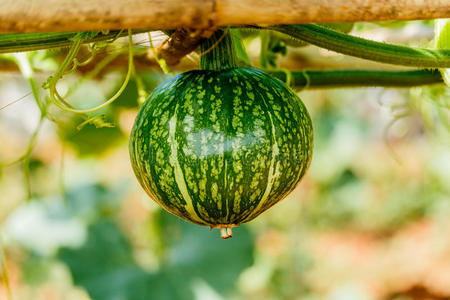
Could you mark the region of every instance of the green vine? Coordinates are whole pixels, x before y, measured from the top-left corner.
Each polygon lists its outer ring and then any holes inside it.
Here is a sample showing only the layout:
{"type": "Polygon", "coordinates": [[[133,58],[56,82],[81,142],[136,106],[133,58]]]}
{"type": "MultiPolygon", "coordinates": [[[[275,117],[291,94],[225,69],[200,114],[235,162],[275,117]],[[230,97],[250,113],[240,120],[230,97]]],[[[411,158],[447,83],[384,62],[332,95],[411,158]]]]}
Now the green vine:
{"type": "Polygon", "coordinates": [[[317,46],[340,53],[361,58],[384,63],[399,65],[432,68],[450,68],[450,49],[432,50],[433,49],[416,48],[377,42],[353,36],[326,28],[322,26],[311,24],[303,25],[284,25],[270,26],[265,28],[288,34],[293,37],[317,46]]]}
{"type": "MultiPolygon", "coordinates": [[[[81,35],[77,32],[66,32],[64,33],[31,33],[9,34],[0,34],[0,53],[10,53],[28,51],[47,49],[65,47],[71,46],[75,38],[81,35]]],[[[82,32],[81,34],[85,34],[83,38],[83,43],[90,43],[104,41],[110,43],[120,37],[126,36],[128,31],[118,30],[114,31],[102,32],[98,31],[92,32],[82,32]]],[[[146,32],[149,30],[133,30],[133,34],[137,34],[146,32]]]]}
{"type": "Polygon", "coordinates": [[[331,88],[366,87],[382,86],[387,87],[408,87],[441,83],[443,82],[441,74],[436,70],[390,71],[368,70],[335,70],[319,71],[313,70],[289,71],[289,75],[285,70],[269,70],[268,73],[277,78],[285,82],[289,81],[292,88],[309,88],[313,89],[322,88],[331,88]],[[288,77],[290,74],[290,80],[288,77]]]}

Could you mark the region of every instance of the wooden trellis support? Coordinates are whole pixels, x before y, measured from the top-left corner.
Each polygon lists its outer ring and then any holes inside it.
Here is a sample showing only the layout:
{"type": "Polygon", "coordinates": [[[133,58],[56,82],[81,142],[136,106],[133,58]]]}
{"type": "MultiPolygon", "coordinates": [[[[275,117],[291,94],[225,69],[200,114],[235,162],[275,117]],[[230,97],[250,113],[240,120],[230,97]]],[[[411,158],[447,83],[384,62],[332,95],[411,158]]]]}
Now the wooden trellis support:
{"type": "Polygon", "coordinates": [[[0,0],[0,32],[38,32],[71,31],[132,28],[147,28],[164,29],[184,27],[197,28],[205,28],[213,26],[245,24],[321,23],[328,22],[343,22],[397,20],[429,19],[450,17],[450,0],[113,0],[0,0]]]}

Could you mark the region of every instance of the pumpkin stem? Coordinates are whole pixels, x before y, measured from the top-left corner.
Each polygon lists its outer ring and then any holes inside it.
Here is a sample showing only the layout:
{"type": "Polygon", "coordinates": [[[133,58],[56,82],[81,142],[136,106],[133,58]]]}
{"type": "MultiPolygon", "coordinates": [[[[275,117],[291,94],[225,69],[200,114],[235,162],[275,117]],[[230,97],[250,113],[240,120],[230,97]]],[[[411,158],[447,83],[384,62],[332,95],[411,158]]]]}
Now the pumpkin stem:
{"type": "Polygon", "coordinates": [[[234,43],[231,35],[228,29],[223,30],[219,29],[213,33],[213,35],[209,38],[204,40],[201,44],[201,52],[200,69],[205,70],[211,70],[218,71],[225,70],[238,67],[237,60],[234,43]]]}
{"type": "Polygon", "coordinates": [[[232,228],[230,227],[222,227],[224,228],[220,228],[221,237],[224,239],[227,239],[232,237],[232,228]]]}

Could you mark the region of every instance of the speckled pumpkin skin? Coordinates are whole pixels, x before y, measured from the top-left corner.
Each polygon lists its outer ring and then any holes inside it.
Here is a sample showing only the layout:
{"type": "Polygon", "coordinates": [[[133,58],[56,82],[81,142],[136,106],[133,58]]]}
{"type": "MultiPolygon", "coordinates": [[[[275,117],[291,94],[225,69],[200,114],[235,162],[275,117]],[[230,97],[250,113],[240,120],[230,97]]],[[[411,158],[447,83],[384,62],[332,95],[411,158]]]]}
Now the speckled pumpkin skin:
{"type": "Polygon", "coordinates": [[[313,142],[313,130],[309,114],[298,96],[282,82],[257,69],[249,68],[234,68],[223,71],[198,70],[187,72],[166,81],[155,89],[139,111],[130,137],[130,153],[133,169],[140,183],[151,198],[168,211],[193,223],[215,227],[231,227],[251,220],[281,200],[294,189],[304,175],[311,161],[313,142]]]}

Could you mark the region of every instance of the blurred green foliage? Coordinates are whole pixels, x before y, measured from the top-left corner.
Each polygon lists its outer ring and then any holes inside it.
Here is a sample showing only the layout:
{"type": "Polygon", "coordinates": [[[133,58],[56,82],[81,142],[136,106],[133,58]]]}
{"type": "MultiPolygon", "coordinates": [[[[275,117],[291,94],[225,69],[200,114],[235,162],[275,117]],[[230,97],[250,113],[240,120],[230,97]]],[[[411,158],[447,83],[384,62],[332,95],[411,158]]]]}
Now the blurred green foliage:
{"type": "Polygon", "coordinates": [[[62,139],[70,145],[80,156],[93,155],[97,156],[103,154],[125,139],[125,136],[119,128],[113,123],[102,117],[101,117],[107,126],[100,127],[90,123],[85,123],[84,119],[78,116],[73,116],[66,122],[59,122],[59,133],[62,139]]]}
{"type": "MultiPolygon", "coordinates": [[[[450,145],[449,88],[442,85],[399,90],[382,88],[316,91],[302,91],[300,95],[311,113],[315,131],[315,145],[312,165],[303,182],[287,199],[249,224],[233,229],[234,237],[223,242],[217,232],[184,221],[158,208],[137,184],[129,164],[127,137],[143,91],[147,93],[166,77],[158,73],[143,71],[130,81],[123,94],[111,105],[97,114],[78,116],[51,112],[55,122],[44,128],[29,163],[34,200],[23,203],[23,174],[20,164],[1,168],[0,189],[7,264],[13,275],[15,299],[139,300],[144,299],[220,299],[381,300],[395,295],[396,299],[415,299],[412,292],[426,290],[429,295],[450,295],[448,276],[450,237],[450,145]],[[59,156],[61,145],[65,145],[65,157],[59,156]]],[[[0,154],[13,156],[21,146],[18,136],[25,141],[34,125],[27,122],[34,109],[30,103],[21,102],[0,113],[0,154]]],[[[86,105],[113,94],[121,78],[103,76],[81,86],[82,92],[73,95],[72,103],[86,105]]],[[[357,23],[354,29],[358,34],[377,29],[400,30],[406,26],[427,33],[433,25],[428,21],[413,22],[357,23]]],[[[267,65],[277,66],[277,58],[285,52],[300,51],[279,37],[268,43],[267,65]]],[[[34,68],[45,71],[54,70],[60,51],[40,51],[32,56],[34,68]]],[[[241,31],[241,61],[249,61],[242,50],[256,51],[251,46],[251,38],[241,31]]],[[[0,86],[0,102],[11,97],[12,88],[0,86]]],[[[14,83],[23,89],[24,82],[14,83]]]]}
{"type": "Polygon", "coordinates": [[[208,231],[174,218],[165,212],[161,212],[157,222],[163,228],[160,236],[165,253],[158,271],[154,272],[148,272],[138,266],[132,257],[132,250],[124,235],[120,231],[114,221],[108,219],[104,219],[89,227],[87,240],[81,248],[75,249],[62,248],[59,254],[59,258],[68,265],[74,279],[75,284],[85,287],[93,299],[195,299],[194,294],[195,286],[202,282],[206,283],[219,292],[225,294],[232,289],[240,273],[253,262],[253,243],[249,232],[243,228],[238,231],[239,235],[229,243],[225,243],[216,235],[210,235],[208,231]]]}
{"type": "MultiPolygon", "coordinates": [[[[224,295],[232,292],[240,273],[253,264],[254,241],[252,236],[245,226],[236,230],[234,238],[230,241],[223,241],[218,234],[211,234],[207,228],[197,226],[186,222],[159,209],[146,226],[157,228],[156,235],[152,236],[152,243],[158,244],[163,251],[159,261],[157,270],[149,271],[138,264],[134,258],[132,245],[119,227],[117,215],[123,188],[108,189],[101,185],[93,184],[68,190],[64,202],[57,198],[36,202],[33,207],[23,207],[27,212],[11,218],[9,225],[10,232],[18,238],[27,239],[16,227],[20,217],[35,214],[38,210],[42,215],[41,222],[48,222],[55,225],[71,222],[76,222],[86,230],[86,236],[81,245],[68,247],[66,241],[59,245],[57,240],[46,244],[53,244],[59,251],[46,252],[30,243],[25,242],[28,252],[27,258],[22,265],[25,282],[31,285],[39,285],[50,279],[52,266],[58,263],[64,263],[69,269],[75,285],[81,286],[86,289],[92,299],[108,300],[113,299],[194,299],[204,286],[224,295]]],[[[40,230],[48,225],[33,224],[40,230]]]]}

